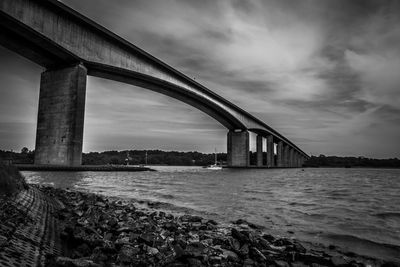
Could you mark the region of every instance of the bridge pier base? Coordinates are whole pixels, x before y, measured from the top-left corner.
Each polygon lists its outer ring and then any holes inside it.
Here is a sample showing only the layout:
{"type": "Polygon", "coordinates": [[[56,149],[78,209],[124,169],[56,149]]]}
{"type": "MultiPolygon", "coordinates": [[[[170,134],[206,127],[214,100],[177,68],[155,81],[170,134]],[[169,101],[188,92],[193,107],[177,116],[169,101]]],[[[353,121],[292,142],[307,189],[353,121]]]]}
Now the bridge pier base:
{"type": "Polygon", "coordinates": [[[245,130],[241,131],[237,131],[229,130],[227,138],[227,161],[228,167],[247,167],[250,165],[249,146],[249,132],[245,130]]]}
{"type": "Polygon", "coordinates": [[[87,69],[81,65],[55,70],[48,70],[42,73],[41,77],[37,129],[35,153],[35,164],[46,165],[80,166],[82,159],[82,150],[84,119],[87,69]]]}

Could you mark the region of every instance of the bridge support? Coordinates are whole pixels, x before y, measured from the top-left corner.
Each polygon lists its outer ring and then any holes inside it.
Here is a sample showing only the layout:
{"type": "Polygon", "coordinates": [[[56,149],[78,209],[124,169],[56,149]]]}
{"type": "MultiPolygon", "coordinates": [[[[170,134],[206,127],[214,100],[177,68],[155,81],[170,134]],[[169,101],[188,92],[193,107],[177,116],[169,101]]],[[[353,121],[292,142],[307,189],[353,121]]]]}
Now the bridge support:
{"type": "Polygon", "coordinates": [[[48,165],[81,166],[84,119],[87,69],[81,65],[55,70],[48,70],[42,73],[41,77],[39,103],[35,155],[35,164],[48,165]]]}
{"type": "Polygon", "coordinates": [[[277,146],[277,167],[284,167],[284,158],[283,143],[282,141],[278,141],[277,146]]]}
{"type": "Polygon", "coordinates": [[[294,149],[291,147],[289,147],[289,166],[287,166],[291,168],[294,167],[294,149]]]}
{"type": "Polygon", "coordinates": [[[227,145],[227,163],[229,167],[247,167],[250,165],[249,146],[249,132],[245,130],[239,131],[235,131],[231,130],[228,132],[227,145]]]}
{"type": "Polygon", "coordinates": [[[261,135],[257,135],[256,142],[257,160],[257,166],[259,167],[263,166],[263,137],[261,135]]]}
{"type": "Polygon", "coordinates": [[[281,167],[289,167],[289,146],[286,144],[284,144],[283,147],[283,166],[281,167]]]}
{"type": "Polygon", "coordinates": [[[267,167],[275,167],[274,160],[274,146],[273,137],[272,135],[268,135],[266,138],[267,142],[267,167]]]}

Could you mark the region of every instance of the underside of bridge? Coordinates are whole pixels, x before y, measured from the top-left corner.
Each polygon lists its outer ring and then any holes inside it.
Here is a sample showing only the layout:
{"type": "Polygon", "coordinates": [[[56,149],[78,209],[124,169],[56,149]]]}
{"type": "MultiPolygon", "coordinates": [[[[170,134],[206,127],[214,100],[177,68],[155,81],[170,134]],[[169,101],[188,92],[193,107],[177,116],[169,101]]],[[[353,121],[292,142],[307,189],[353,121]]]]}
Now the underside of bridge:
{"type": "Polygon", "coordinates": [[[178,99],[205,112],[223,125],[228,129],[227,143],[228,157],[228,167],[250,167],[249,130],[257,134],[256,167],[300,167],[309,156],[289,140],[267,125],[253,116],[181,73],[56,0],[1,0],[0,5],[0,44],[46,68],[41,77],[35,156],[35,164],[50,165],[76,166],[81,164],[87,75],[105,78],[146,88],[178,99]],[[263,152],[263,143],[267,145],[263,152]]]}

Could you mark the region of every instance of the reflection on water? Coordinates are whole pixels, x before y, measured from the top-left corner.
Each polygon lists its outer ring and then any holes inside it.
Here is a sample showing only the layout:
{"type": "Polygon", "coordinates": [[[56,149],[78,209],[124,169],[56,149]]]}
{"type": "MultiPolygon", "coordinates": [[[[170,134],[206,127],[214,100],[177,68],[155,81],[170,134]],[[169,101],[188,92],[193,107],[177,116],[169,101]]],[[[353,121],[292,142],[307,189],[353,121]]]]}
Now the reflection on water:
{"type": "Polygon", "coordinates": [[[400,260],[400,170],[354,169],[276,169],[269,170],[263,169],[225,169],[221,171],[213,171],[196,167],[157,167],[158,172],[23,172],[29,182],[55,185],[57,187],[78,189],[118,197],[163,202],[162,207],[175,211],[190,211],[226,222],[241,218],[267,227],[272,232],[289,236],[289,232],[299,239],[346,247],[357,253],[368,254],[394,260],[400,260]]]}

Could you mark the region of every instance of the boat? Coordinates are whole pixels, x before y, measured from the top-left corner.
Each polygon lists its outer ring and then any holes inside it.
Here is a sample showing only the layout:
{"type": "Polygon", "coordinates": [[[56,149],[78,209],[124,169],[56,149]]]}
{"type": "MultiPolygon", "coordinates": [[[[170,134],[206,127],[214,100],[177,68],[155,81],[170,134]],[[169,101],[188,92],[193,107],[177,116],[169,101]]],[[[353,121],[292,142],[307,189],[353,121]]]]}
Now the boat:
{"type": "Polygon", "coordinates": [[[215,163],[206,167],[207,169],[212,170],[221,170],[222,168],[223,167],[221,165],[218,165],[217,158],[216,148],[215,151],[215,163]]]}

